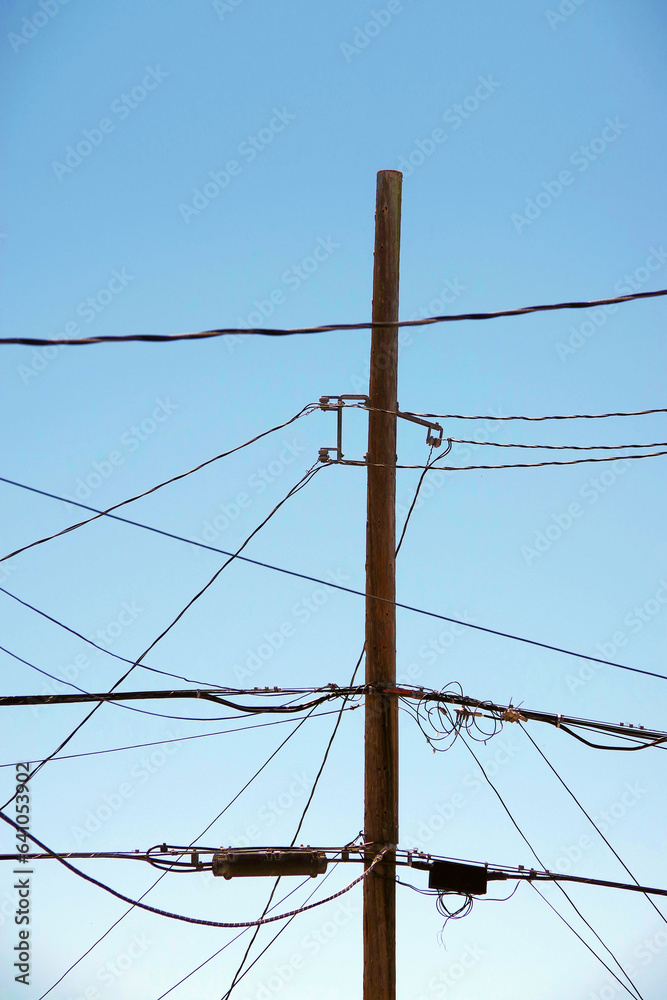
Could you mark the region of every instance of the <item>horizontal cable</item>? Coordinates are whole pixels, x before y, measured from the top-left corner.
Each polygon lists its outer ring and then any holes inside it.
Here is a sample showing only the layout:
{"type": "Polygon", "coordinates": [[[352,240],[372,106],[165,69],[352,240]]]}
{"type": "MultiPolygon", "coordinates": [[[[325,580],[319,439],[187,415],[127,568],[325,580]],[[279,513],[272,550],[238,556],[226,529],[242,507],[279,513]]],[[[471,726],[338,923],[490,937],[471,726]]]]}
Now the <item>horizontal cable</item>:
{"type": "Polygon", "coordinates": [[[581,450],[585,451],[600,450],[619,450],[637,448],[658,448],[667,447],[667,442],[659,442],[640,444],[596,445],[563,445],[541,444],[509,443],[463,439],[448,437],[447,440],[456,443],[486,447],[515,448],[546,450],[581,450]]]}
{"type": "Polygon", "coordinates": [[[53,346],[76,346],[102,343],[127,342],[168,342],[209,339],[229,335],[254,335],[280,337],[302,334],[315,334],[336,331],[366,330],[376,328],[395,328],[425,326],[439,323],[459,321],[477,321],[531,314],[539,312],[569,309],[586,309],[667,295],[667,289],[597,300],[556,303],[489,312],[445,315],[395,322],[384,322],[338,323],[316,326],[286,329],[262,328],[219,328],[191,333],[175,334],[133,334],[113,336],[86,337],[77,339],[16,337],[0,338],[0,345],[53,346]]]}
{"type": "MultiPolygon", "coordinates": [[[[587,458],[568,460],[557,460],[532,463],[522,463],[487,465],[482,464],[463,466],[445,466],[434,464],[427,466],[417,464],[411,465],[405,464],[387,467],[399,469],[422,469],[426,468],[430,471],[447,471],[452,472],[459,471],[528,468],[534,468],[550,466],[566,466],[604,462],[625,461],[658,457],[667,455],[667,450],[658,452],[618,456],[587,458]]],[[[370,463],[362,462],[347,462],[343,464],[366,466],[370,463]]],[[[371,463],[377,467],[383,463],[371,463]]],[[[332,462],[328,464],[338,464],[332,462]]]]}
{"type": "MultiPolygon", "coordinates": [[[[572,414],[539,416],[517,415],[469,415],[446,413],[419,413],[411,411],[401,411],[404,415],[424,418],[499,421],[511,421],[516,420],[537,422],[551,420],[564,420],[583,419],[588,420],[640,416],[659,413],[667,413],[667,408],[652,408],[638,411],[622,411],[593,414],[572,414]]],[[[352,407],[399,415],[399,411],[388,410],[359,403],[360,404],[347,404],[347,408],[352,407]]]]}

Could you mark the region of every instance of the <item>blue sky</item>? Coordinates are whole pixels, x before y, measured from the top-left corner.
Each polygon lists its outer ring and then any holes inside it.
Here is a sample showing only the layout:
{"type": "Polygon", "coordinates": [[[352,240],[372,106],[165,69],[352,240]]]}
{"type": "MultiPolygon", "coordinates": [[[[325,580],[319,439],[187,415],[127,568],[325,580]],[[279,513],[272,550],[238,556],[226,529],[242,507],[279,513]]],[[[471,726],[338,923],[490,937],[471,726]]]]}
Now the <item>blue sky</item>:
{"type": "MultiPolygon", "coordinates": [[[[370,318],[376,171],[402,168],[401,318],[594,298],[667,287],[664,187],[665,13],[661,4],[563,0],[453,5],[421,0],[367,4],[124,2],[111,5],[21,1],[3,5],[5,181],[0,213],[3,335],[45,337],[187,332],[221,326],[299,326],[370,318]]],[[[664,458],[599,465],[459,472],[428,478],[398,561],[398,600],[440,614],[660,673],[665,663],[667,554],[663,533],[664,458]]],[[[251,337],[184,343],[2,349],[2,477],[102,508],[134,496],[286,420],[321,395],[367,391],[369,335],[364,331],[274,339],[251,337]]],[[[398,397],[404,410],[490,416],[636,411],[664,405],[664,308],[660,299],[620,307],[418,328],[402,336],[398,397]]],[[[190,843],[287,735],[284,726],[50,763],[31,785],[32,831],[57,850],[144,849],[156,842],[190,843]]],[[[347,683],[363,642],[363,602],[357,597],[238,562],[228,570],[147,658],[154,667],[221,685],[347,683]]],[[[99,521],[0,564],[0,586],[123,657],[137,658],[220,566],[221,557],[117,523],[99,521]]],[[[484,905],[444,931],[432,900],[399,888],[398,995],[407,998],[608,998],[621,989],[527,885],[505,904],[484,905]]],[[[398,611],[398,675],[436,689],[457,680],[472,697],[665,730],[663,682],[398,611]]],[[[334,415],[319,412],[127,508],[127,516],[230,551],[237,547],[335,439],[334,415]]],[[[477,861],[531,865],[532,858],[462,744],[434,755],[407,715],[401,723],[401,845],[477,861]]],[[[660,751],[604,755],[535,724],[531,734],[641,882],[667,886],[660,751]]],[[[362,468],[324,468],[248,545],[248,556],[363,590],[366,499],[362,468]]],[[[478,751],[511,811],[549,869],[624,881],[626,874],[520,731],[510,726],[478,751]]],[[[233,935],[133,913],[50,994],[56,1000],[160,996],[233,935]]],[[[241,998],[361,996],[361,893],[295,920],[237,988],[241,998]]],[[[208,835],[211,844],[290,842],[334,723],[330,716],[307,723],[208,835]]],[[[39,997],[122,912],[123,905],[47,861],[33,875],[32,995],[39,997]]],[[[667,928],[643,897],[584,886],[571,894],[649,999],[667,979],[667,928]]],[[[110,688],[124,666],[0,593],[3,646],[46,671],[93,692],[110,688]]],[[[361,711],[345,717],[303,830],[304,843],[343,844],[363,826],[361,711]]],[[[445,421],[447,436],[482,441],[583,445],[667,441],[665,414],[635,418],[545,423],[445,421]]],[[[267,886],[205,879],[167,877],[149,898],[157,906],[210,919],[248,920],[263,909],[267,886]]],[[[105,705],[68,746],[76,754],[215,731],[232,725],[152,718],[105,705]]],[[[3,710],[2,763],[44,757],[84,718],[82,706],[3,710]]],[[[76,507],[0,484],[3,554],[79,520],[76,507]]],[[[245,946],[244,937],[169,995],[177,999],[222,996],[245,946]]],[[[90,861],[80,867],[133,897],[148,888],[154,872],[131,863],[90,861]]],[[[2,653],[3,691],[39,694],[45,678],[2,653]]],[[[515,452],[478,444],[454,446],[452,465],[520,462],[515,452]]],[[[399,429],[399,462],[419,465],[429,454],[420,427],[399,429]]],[[[13,935],[2,933],[0,960],[6,997],[26,995],[11,975],[13,935]]],[[[349,457],[365,453],[365,415],[346,414],[349,457]]],[[[159,713],[210,718],[220,713],[172,702],[150,704],[159,713]]],[[[409,506],[419,472],[398,473],[399,516],[409,506]]],[[[8,865],[0,883],[0,911],[11,931],[12,876],[8,865]]],[[[158,676],[135,670],[125,689],[163,685],[158,676]]],[[[0,770],[4,800],[14,791],[14,768],[0,770]]],[[[337,889],[349,880],[351,865],[326,883],[337,889]]],[[[554,886],[547,896],[566,915],[567,906],[554,886]]]]}

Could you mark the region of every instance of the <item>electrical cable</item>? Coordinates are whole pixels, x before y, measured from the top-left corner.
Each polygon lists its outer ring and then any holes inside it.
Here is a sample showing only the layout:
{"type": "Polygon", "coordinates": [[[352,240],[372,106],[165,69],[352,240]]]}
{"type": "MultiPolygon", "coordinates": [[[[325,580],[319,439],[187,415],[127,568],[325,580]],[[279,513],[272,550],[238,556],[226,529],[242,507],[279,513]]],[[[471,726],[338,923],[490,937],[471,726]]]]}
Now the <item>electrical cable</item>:
{"type": "MultiPolygon", "coordinates": [[[[667,675],[634,667],[598,657],[592,656],[546,643],[457,619],[400,602],[393,601],[375,596],[373,599],[387,603],[392,603],[398,608],[486,633],[505,638],[620,669],[653,677],[658,679],[667,680],[667,675]]],[[[244,556],[238,555],[238,560],[266,569],[360,597],[367,598],[365,592],[341,584],[244,556]]],[[[147,530],[186,544],[228,556],[234,554],[211,545],[161,530],[145,524],[109,514],[110,518],[147,530]]],[[[95,510],[80,503],[1,477],[0,481],[55,499],[91,510],[95,510]]]]}
{"type": "MultiPolygon", "coordinates": [[[[542,750],[529,734],[520,721],[519,726],[523,731],[549,768],[602,839],[612,852],[621,865],[630,877],[639,888],[640,883],[587,811],[571,789],[548,759],[542,750]]],[[[646,898],[663,922],[667,923],[667,919],[662,912],[648,894],[644,893],[646,898]]]]}
{"type": "Polygon", "coordinates": [[[270,434],[291,424],[302,417],[309,415],[319,409],[318,404],[308,404],[294,416],[288,420],[257,435],[244,443],[217,455],[203,462],[191,469],[173,477],[143,492],[114,505],[90,518],[23,546],[4,556],[0,557],[0,563],[5,561],[19,554],[81,527],[126,505],[151,494],[164,487],[187,477],[207,466],[247,447],[270,434]]]}
{"type": "MultiPolygon", "coordinates": [[[[322,467],[314,466],[297,482],[260,523],[247,537],[235,553],[231,555],[227,560],[166,627],[110,689],[111,694],[130,674],[138,664],[174,626],[194,603],[199,599],[251,540],[266,524],[289,499],[312,479],[322,467]]],[[[101,706],[100,701],[84,718],[47,758],[42,761],[30,776],[30,781],[40,769],[66,745],[101,706]]],[[[4,809],[15,798],[15,794],[5,803],[0,808],[4,809]]]]}
{"type": "Polygon", "coordinates": [[[640,292],[618,297],[597,300],[564,302],[553,304],[546,304],[492,312],[442,315],[412,320],[331,324],[316,326],[286,329],[262,328],[221,328],[182,334],[133,334],[113,336],[86,337],[77,339],[65,338],[52,338],[8,337],[0,338],[0,345],[51,346],[77,346],[103,343],[126,342],[170,342],[207,339],[228,335],[255,335],[281,337],[299,334],[313,334],[337,331],[366,330],[378,327],[396,329],[406,327],[426,326],[439,323],[469,320],[476,321],[523,315],[539,312],[567,309],[586,309],[667,295],[667,289],[648,292],[640,292]]]}
{"type": "MultiPolygon", "coordinates": [[[[537,854],[535,850],[517,823],[501,795],[489,777],[476,754],[466,741],[465,737],[461,736],[463,742],[467,749],[474,759],[482,774],[496,796],[517,831],[542,868],[546,870],[546,867],[537,854]]],[[[622,973],[630,983],[639,1000],[643,1000],[638,990],[630,976],[610,949],[583,915],[569,895],[558,882],[555,883],[580,918],[606,950],[622,973]]],[[[597,953],[585,942],[591,952],[598,960],[617,981],[626,992],[630,993],[627,987],[597,953]]]]}
{"type": "MultiPolygon", "coordinates": [[[[205,835],[208,831],[237,800],[240,796],[259,775],[308,719],[310,715],[299,721],[297,725],[279,745],[275,750],[245,784],[240,790],[225,806],[217,815],[191,843],[190,847],[205,835]]],[[[134,905],[132,905],[73,963],[65,971],[55,983],[44,993],[38,999],[43,1000],[85,957],[93,951],[96,946],[110,934],[121,921],[134,910],[134,905]]],[[[168,873],[164,871],[158,877],[145,891],[138,899],[143,900],[162,879],[168,873]]],[[[280,720],[284,721],[294,721],[292,720],[280,720]]]]}
{"type": "Polygon", "coordinates": [[[450,442],[485,447],[514,448],[545,450],[620,450],[634,448],[658,448],[667,447],[667,442],[658,442],[639,444],[597,445],[598,446],[532,444],[485,441],[480,441],[467,439],[447,438],[450,442]]]}
{"type": "MultiPolygon", "coordinates": [[[[584,458],[569,460],[558,460],[530,463],[513,463],[490,465],[481,464],[462,466],[451,466],[431,465],[428,471],[447,471],[451,472],[458,471],[483,470],[524,468],[538,468],[550,466],[569,466],[581,464],[589,464],[605,462],[625,461],[645,459],[667,455],[667,450],[647,453],[618,456],[584,458]]],[[[420,465],[398,464],[390,468],[403,469],[422,469],[426,467],[420,465]]],[[[361,462],[357,464],[365,467],[368,466],[368,462],[361,462]]],[[[347,462],[348,465],[356,465],[357,463],[347,462]]],[[[376,467],[382,463],[371,463],[376,467]]],[[[338,464],[333,461],[329,464],[338,464]]]]}
{"type": "Polygon", "coordinates": [[[576,414],[533,416],[527,415],[471,415],[444,413],[419,413],[411,411],[393,411],[371,406],[363,403],[353,404],[351,403],[347,406],[353,406],[370,411],[372,409],[378,412],[389,413],[397,416],[402,415],[422,418],[497,421],[509,421],[516,420],[538,422],[550,420],[595,419],[641,416],[659,413],[667,413],[667,408],[653,408],[637,411],[621,411],[593,414],[576,414]]]}
{"type": "MultiPolygon", "coordinates": [[[[395,558],[397,557],[403,542],[408,525],[419,495],[420,490],[427,472],[432,463],[431,457],[434,450],[434,445],[432,445],[423,470],[418,481],[414,496],[404,522],[400,537],[395,550],[395,558]]],[[[438,458],[443,457],[438,454],[438,458]]]]}

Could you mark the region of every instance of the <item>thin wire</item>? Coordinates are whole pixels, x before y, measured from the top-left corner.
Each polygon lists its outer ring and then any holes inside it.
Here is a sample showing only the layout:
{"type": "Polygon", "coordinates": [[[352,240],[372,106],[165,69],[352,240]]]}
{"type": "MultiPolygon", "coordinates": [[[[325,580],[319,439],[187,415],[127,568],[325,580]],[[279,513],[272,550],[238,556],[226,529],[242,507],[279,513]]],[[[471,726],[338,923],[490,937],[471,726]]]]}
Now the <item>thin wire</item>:
{"type": "Polygon", "coordinates": [[[139,341],[144,342],[169,342],[215,338],[226,335],[255,335],[280,337],[301,334],[315,334],[335,331],[362,330],[377,328],[396,328],[432,325],[438,323],[468,320],[475,321],[525,315],[538,312],[568,309],[587,309],[599,306],[615,304],[667,295],[667,289],[597,300],[554,303],[493,312],[443,315],[412,320],[394,322],[390,321],[336,324],[286,329],[262,328],[222,328],[183,334],[134,334],[115,336],[103,336],[74,339],[69,338],[40,338],[18,337],[0,338],[0,345],[8,344],[32,346],[75,346],[106,343],[139,341]]]}
{"type": "Polygon", "coordinates": [[[481,441],[464,439],[448,438],[448,440],[457,443],[486,447],[515,448],[546,450],[581,450],[585,451],[598,450],[618,450],[636,448],[652,448],[667,447],[667,442],[659,442],[640,444],[601,445],[593,446],[569,445],[526,444],[520,443],[505,443],[490,441],[481,441]]]}
{"type": "MultiPolygon", "coordinates": [[[[517,420],[538,422],[549,420],[594,419],[603,419],[607,418],[640,416],[658,413],[667,413],[667,408],[651,408],[639,411],[620,411],[597,414],[574,414],[535,416],[521,415],[469,415],[445,413],[419,413],[411,411],[400,411],[405,415],[427,418],[496,421],[506,421],[517,420]]],[[[376,407],[371,407],[367,404],[358,404],[362,409],[371,410],[398,415],[398,411],[386,410],[376,407]]],[[[347,404],[351,406],[356,404],[347,404]]]]}
{"type": "MultiPolygon", "coordinates": [[[[279,745],[276,749],[239,791],[207,826],[191,842],[190,847],[204,836],[208,831],[234,803],[301,727],[307,721],[308,716],[298,722],[295,728],[279,745]]],[[[134,910],[134,903],[73,963],[47,991],[40,996],[39,1000],[43,1000],[86,956],[92,952],[97,945],[101,943],[122,920],[134,910]]],[[[138,899],[143,900],[168,872],[164,871],[157,878],[138,899]]]]}
{"type": "MultiPolygon", "coordinates": [[[[367,594],[363,591],[327,580],[245,556],[237,555],[238,560],[275,572],[310,582],[359,597],[372,599],[391,604],[399,608],[489,634],[505,638],[620,669],[661,679],[667,681],[667,675],[633,667],[535,640],[457,619],[400,602],[367,594]]],[[[233,555],[233,553],[205,543],[178,535],[135,521],[109,514],[111,518],[193,546],[227,556],[233,555]]],[[[0,481],[43,495],[87,509],[94,510],[86,505],[1,477],[0,481]]]]}
{"type": "MultiPolygon", "coordinates": [[[[621,460],[618,456],[585,458],[570,460],[557,460],[533,463],[523,463],[488,465],[448,466],[431,465],[429,469],[437,471],[459,471],[505,469],[514,468],[534,468],[550,466],[565,466],[605,462],[638,460],[667,455],[667,450],[642,454],[623,455],[621,460]]],[[[423,465],[415,465],[401,464],[394,467],[398,469],[424,469],[423,465]]],[[[359,464],[365,466],[370,463],[363,462],[359,464]]],[[[378,466],[383,463],[371,463],[378,466]]]]}
{"type": "Polygon", "coordinates": [[[72,525],[62,530],[23,546],[4,556],[0,557],[0,563],[30,549],[81,527],[128,504],[151,494],[164,487],[187,477],[207,466],[245,448],[266,436],[291,424],[302,417],[310,414],[319,408],[316,404],[307,404],[302,410],[288,420],[257,435],[244,443],[203,462],[191,469],[167,480],[141,493],[112,506],[107,509],[84,521],[72,525]]]}
{"type": "MultiPolygon", "coordinates": [[[[555,776],[596,831],[612,852],[627,873],[637,886],[641,885],[635,876],[611,844],[576,796],[548,759],[542,750],[530,735],[520,721],[519,726],[555,776]]],[[[667,919],[662,912],[648,894],[644,893],[646,898],[663,922],[667,923],[667,919]]]]}
{"type": "MultiPolygon", "coordinates": [[[[296,718],[286,718],[263,723],[257,723],[216,732],[199,734],[133,745],[112,748],[75,754],[65,755],[53,758],[54,762],[118,752],[140,748],[159,746],[184,741],[194,740],[263,728],[285,724],[299,724],[303,721],[296,718]]],[[[339,709],[333,709],[329,711],[309,714],[310,719],[323,717],[338,713],[339,709]]],[[[39,763],[39,759],[25,761],[0,764],[0,768],[14,768],[19,763],[39,763]]],[[[359,707],[358,705],[348,706],[344,711],[353,711],[359,707]]]]}
{"type": "MultiPolygon", "coordinates": [[[[118,687],[129,675],[139,663],[174,626],[194,603],[199,599],[251,540],[277,512],[302,486],[306,485],[323,466],[315,466],[307,471],[295,486],[291,488],[285,496],[270,512],[264,519],[246,538],[239,548],[214,574],[210,579],[186,605],[171,622],[157,637],[110,689],[110,693],[118,687]]],[[[57,748],[35,768],[28,780],[34,778],[35,774],[70,741],[100,707],[103,703],[99,702],[83,719],[57,748]]],[[[17,792],[0,808],[5,808],[15,799],[17,792]]]]}
{"type": "MultiPolygon", "coordinates": [[[[412,502],[406,516],[401,534],[395,550],[395,558],[398,556],[410,519],[415,507],[419,494],[422,485],[428,470],[432,463],[431,458],[435,447],[432,445],[424,468],[419,479],[412,502]]],[[[438,454],[437,458],[443,457],[438,454]]]]}
{"type": "MultiPolygon", "coordinates": [[[[504,800],[486,772],[479,759],[466,740],[465,737],[461,736],[462,741],[476,762],[485,779],[493,791],[517,831],[542,868],[546,870],[546,867],[525,835],[518,825],[504,800]]],[[[568,894],[558,882],[555,882],[559,889],[581,919],[602,945],[631,985],[637,996],[642,1000],[641,995],[631,978],[611,950],[583,915],[568,894]]],[[[588,944],[587,947],[625,990],[630,993],[627,987],[604,961],[588,944]]]]}

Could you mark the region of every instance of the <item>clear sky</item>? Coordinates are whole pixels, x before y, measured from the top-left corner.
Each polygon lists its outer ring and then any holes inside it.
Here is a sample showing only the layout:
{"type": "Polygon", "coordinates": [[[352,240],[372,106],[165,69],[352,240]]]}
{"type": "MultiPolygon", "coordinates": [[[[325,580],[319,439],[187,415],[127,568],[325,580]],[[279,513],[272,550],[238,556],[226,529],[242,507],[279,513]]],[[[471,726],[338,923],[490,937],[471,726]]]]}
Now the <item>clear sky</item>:
{"type": "MultiPolygon", "coordinates": [[[[403,169],[401,318],[597,298],[667,287],[664,128],[667,16],[662,3],[589,0],[297,2],[5,0],[2,17],[5,156],[0,246],[3,335],[44,337],[188,332],[222,326],[295,326],[368,320],[370,313],[376,171],[403,169]]],[[[664,458],[593,465],[458,472],[427,479],[398,561],[398,600],[445,616],[666,674],[667,550],[664,534],[664,458]]],[[[136,495],[288,419],[320,395],[367,391],[369,335],[366,331],[283,338],[45,348],[1,346],[2,477],[101,508],[136,495]]],[[[399,399],[404,410],[489,416],[603,413],[665,407],[664,299],[623,304],[614,312],[568,312],[415,329],[401,339],[399,399]]],[[[155,843],[190,844],[288,735],[285,725],[49,763],[30,785],[31,831],[58,851],[144,850],[155,843]]],[[[230,567],[146,658],[151,666],[211,684],[236,686],[346,684],[363,643],[363,599],[239,562],[230,567]]],[[[399,887],[398,995],[407,1000],[607,1000],[627,994],[526,884],[508,902],[476,906],[444,931],[433,899],[399,887]]],[[[0,564],[0,586],[122,657],[137,658],[219,568],[224,557],[105,519],[0,564]]],[[[398,616],[398,676],[437,689],[456,680],[471,697],[665,730],[665,682],[401,611],[398,616]]],[[[335,417],[320,411],[126,508],[127,517],[228,550],[240,544],[335,439],[335,417]]],[[[433,753],[413,720],[401,716],[400,845],[481,863],[536,864],[461,740],[445,754],[433,753]]],[[[663,752],[603,753],[533,723],[528,730],[641,883],[667,886],[663,752]]],[[[124,905],[49,861],[36,864],[31,885],[30,989],[14,981],[16,889],[10,863],[0,867],[0,976],[3,998],[38,997],[126,910],[124,905]]],[[[365,474],[359,467],[324,468],[248,545],[249,557],[364,589],[365,474]]],[[[517,726],[475,749],[547,869],[623,881],[629,877],[517,726]]],[[[49,994],[54,1000],[158,998],[234,936],[134,912],[49,994]]],[[[295,920],[234,991],[247,1000],[281,997],[332,1000],[361,996],[361,889],[295,920]]],[[[333,727],[332,715],[308,721],[203,839],[206,846],[290,843],[333,727]]],[[[644,897],[582,885],[570,894],[648,999],[662,997],[667,977],[667,927],[644,897]]],[[[89,691],[109,690],[126,666],[1,593],[2,646],[42,670],[89,691]]],[[[360,711],[345,715],[298,842],[342,846],[362,828],[363,719],[360,711]]],[[[666,414],[640,417],[539,423],[445,420],[447,436],[482,441],[561,445],[640,444],[667,440],[666,414]]],[[[248,723],[200,721],[230,714],[188,702],[150,702],[159,718],[104,705],[67,746],[71,755],[192,736],[248,723]]],[[[227,881],[169,874],[147,898],[158,907],[211,920],[252,920],[266,904],[267,884],[227,881]]],[[[86,716],[83,706],[2,709],[0,764],[42,759],[86,716]]],[[[78,521],[78,508],[1,483],[2,554],[78,521]]],[[[222,998],[249,938],[245,935],[168,995],[176,1000],[222,998]]],[[[156,875],[148,866],[120,861],[83,861],[81,868],[132,897],[146,891],[156,875]]],[[[553,460],[554,454],[475,445],[454,446],[451,465],[553,460]]],[[[41,693],[51,681],[3,652],[0,665],[4,693],[41,693]]],[[[406,424],[399,433],[399,462],[417,466],[428,457],[422,429],[406,424]]],[[[349,457],[363,456],[366,415],[354,412],[345,431],[349,457]]],[[[544,894],[599,952],[602,948],[553,885],[544,894]]],[[[132,690],[182,683],[137,668],[123,686],[132,690]]],[[[420,474],[398,473],[399,518],[403,518],[420,474]]],[[[359,871],[347,865],[317,891],[341,888],[359,871]]],[[[0,769],[3,803],[16,789],[15,767],[0,769]]],[[[15,835],[2,829],[0,847],[12,852],[15,835]]]]}

